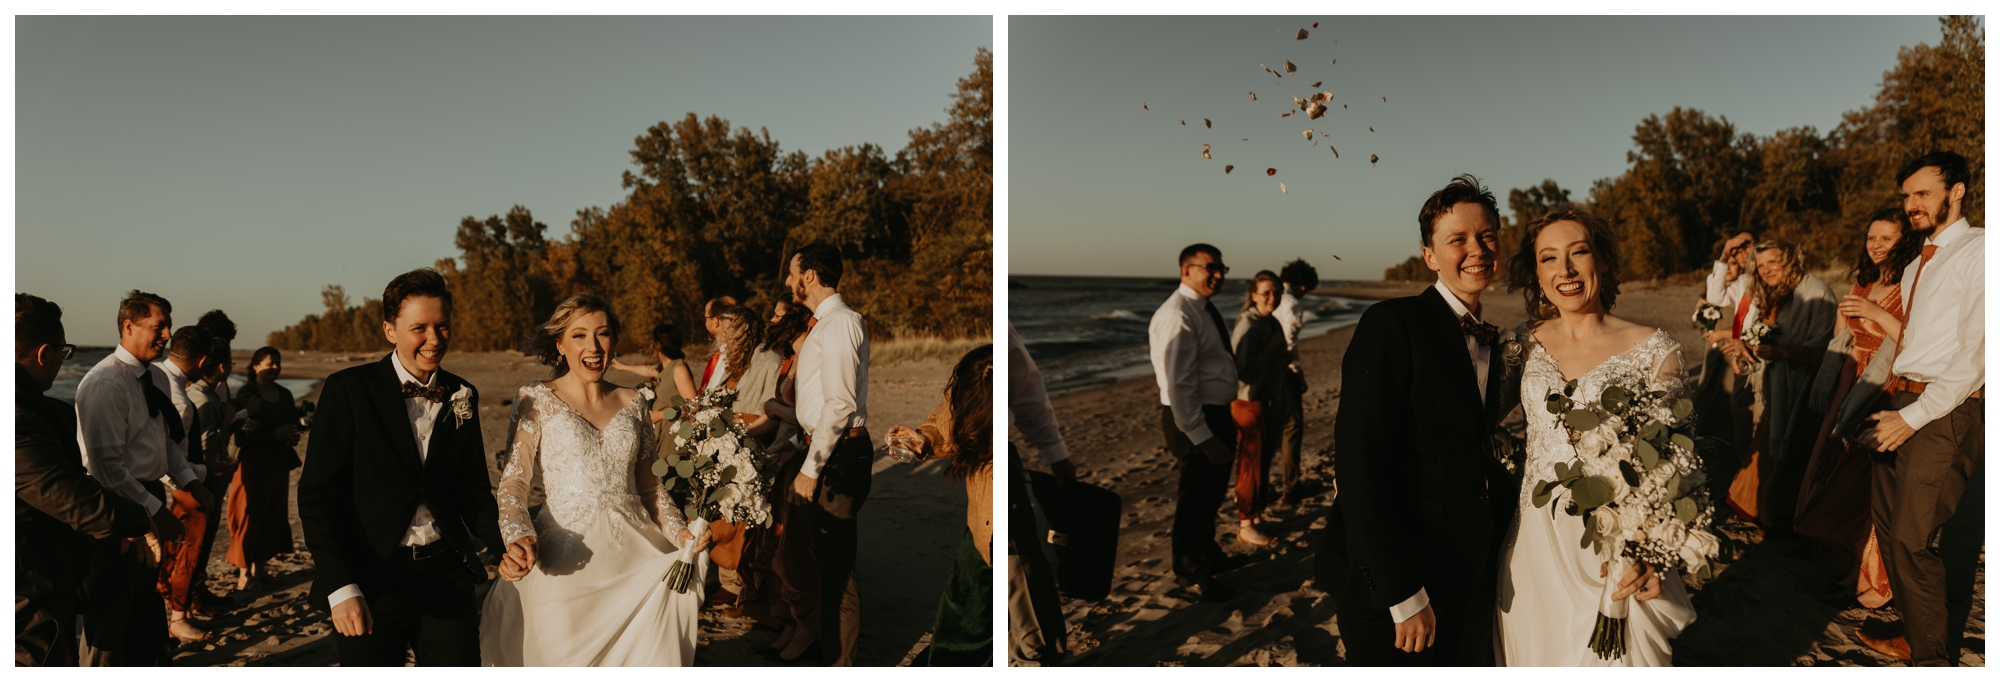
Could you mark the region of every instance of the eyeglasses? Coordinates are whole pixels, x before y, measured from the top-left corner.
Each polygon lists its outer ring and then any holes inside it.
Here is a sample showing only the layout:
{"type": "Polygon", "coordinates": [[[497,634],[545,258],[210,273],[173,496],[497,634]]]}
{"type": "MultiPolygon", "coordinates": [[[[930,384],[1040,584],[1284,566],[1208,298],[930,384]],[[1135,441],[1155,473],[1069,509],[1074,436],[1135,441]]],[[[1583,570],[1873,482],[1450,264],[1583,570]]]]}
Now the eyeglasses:
{"type": "Polygon", "coordinates": [[[63,358],[67,360],[72,358],[77,348],[74,344],[63,344],[61,347],[63,351],[63,358]]]}
{"type": "Polygon", "coordinates": [[[1218,274],[1227,275],[1230,269],[1227,266],[1217,262],[1212,262],[1200,266],[1209,272],[1218,274]]]}

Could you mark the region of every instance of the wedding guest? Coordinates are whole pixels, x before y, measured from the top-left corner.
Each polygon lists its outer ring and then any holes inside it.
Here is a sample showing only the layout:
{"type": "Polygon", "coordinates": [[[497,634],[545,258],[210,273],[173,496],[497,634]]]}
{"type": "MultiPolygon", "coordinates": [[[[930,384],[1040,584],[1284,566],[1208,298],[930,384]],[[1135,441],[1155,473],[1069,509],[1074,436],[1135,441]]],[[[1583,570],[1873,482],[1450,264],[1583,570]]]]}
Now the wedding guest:
{"type": "MultiPolygon", "coordinates": [[[[1010,474],[1008,558],[1009,666],[1053,666],[1061,663],[1067,656],[1066,628],[1053,575],[1040,546],[1025,470],[1018,449],[1010,442],[1008,447],[1010,474]]],[[[1008,327],[1009,419],[1063,486],[1075,481],[1077,475],[1046,392],[1041,373],[1011,323],[1008,327]]]]}
{"type": "MultiPolygon", "coordinates": [[[[230,442],[241,422],[237,417],[238,409],[226,399],[227,380],[234,368],[230,350],[225,343],[218,342],[211,347],[207,373],[188,386],[187,399],[195,410],[197,423],[194,448],[199,449],[201,461],[209,468],[202,484],[205,489],[229,490],[235,477],[237,465],[237,452],[230,442]]],[[[223,513],[207,514],[207,531],[196,565],[202,567],[204,579],[223,513]]],[[[194,593],[198,608],[211,613],[233,601],[228,597],[216,595],[203,584],[194,593]]],[[[219,505],[226,510],[234,500],[225,498],[219,505]]]]}
{"type": "Polygon", "coordinates": [[[956,364],[945,386],[945,399],[915,431],[900,425],[891,428],[889,439],[906,438],[915,443],[920,460],[940,459],[947,462],[946,475],[963,480],[968,503],[965,521],[967,532],[958,547],[955,565],[941,596],[929,643],[918,662],[923,665],[936,667],[955,666],[992,666],[992,573],[991,564],[993,503],[992,432],[992,345],[983,345],[968,352],[956,364]]]}
{"type": "MultiPolygon", "coordinates": [[[[238,331],[237,326],[223,310],[215,309],[204,313],[197,321],[195,326],[199,327],[208,332],[219,345],[226,358],[238,331]]],[[[219,395],[225,400],[230,399],[230,392],[226,381],[221,384],[219,395]]]]}
{"type": "Polygon", "coordinates": [[[863,317],[846,305],[837,288],[843,271],[839,249],[822,241],[803,246],[792,257],[787,281],[795,299],[814,311],[814,323],[799,353],[797,365],[797,416],[806,435],[807,451],[799,473],[790,483],[794,503],[810,501],[814,527],[812,550],[819,567],[821,596],[818,638],[828,643],[821,658],[836,666],[852,666],[859,635],[859,591],[854,568],[858,537],[858,516],[871,488],[873,447],[866,429],[870,343],[863,317]]]}
{"type": "Polygon", "coordinates": [[[1914,661],[1918,665],[1956,664],[1983,546],[1984,229],[1969,225],[1962,207],[1970,177],[1966,160],[1953,152],[1934,152],[1905,163],[1897,177],[1913,229],[1930,232],[1916,261],[1905,268],[1903,303],[1907,321],[1893,365],[1891,409],[1871,415],[1875,425],[1861,436],[1862,445],[1893,455],[1875,457],[1871,499],[1872,515],[1905,633],[1901,638],[1878,639],[1864,633],[1860,640],[1876,651],[1914,661]]]}
{"type": "Polygon", "coordinates": [[[1267,270],[1258,272],[1248,284],[1249,289],[1229,342],[1234,349],[1237,378],[1236,398],[1229,406],[1237,428],[1235,489],[1239,521],[1238,540],[1252,546],[1268,546],[1273,542],[1255,526],[1271,496],[1267,479],[1272,455],[1281,432],[1283,417],[1297,396],[1290,382],[1292,354],[1286,349],[1284,331],[1274,315],[1281,285],[1277,275],[1267,270]]]}
{"type": "Polygon", "coordinates": [[[1179,461],[1180,471],[1172,538],[1173,569],[1178,581],[1197,586],[1204,601],[1225,600],[1234,593],[1214,580],[1226,555],[1215,540],[1214,518],[1225,496],[1237,433],[1228,405],[1236,394],[1237,372],[1225,322],[1210,298],[1217,293],[1228,270],[1217,247],[1199,243],[1186,247],[1179,256],[1179,286],[1154,314],[1149,324],[1150,360],[1160,388],[1160,419],[1168,450],[1179,461]]]}
{"type": "MultiPolygon", "coordinates": [[[[234,369],[231,348],[238,331],[236,324],[219,308],[204,313],[195,324],[209,333],[214,340],[222,364],[216,368],[220,375],[212,387],[216,397],[226,402],[231,400],[231,391],[226,379],[234,369]]],[[[224,435],[218,439],[221,443],[220,454],[204,449],[203,462],[208,468],[203,481],[204,488],[211,491],[227,491],[234,477],[236,452],[230,436],[224,435]]],[[[207,525],[198,564],[204,567],[209,566],[213,547],[218,536],[222,514],[207,514],[207,525]]],[[[217,594],[204,585],[195,592],[198,603],[206,610],[214,611],[230,603],[231,598],[217,594]]],[[[229,422],[218,426],[227,427],[246,417],[239,409],[223,415],[229,422]]],[[[225,508],[228,501],[220,501],[225,508]]]]}
{"type": "Polygon", "coordinates": [[[298,414],[292,393],[277,381],[282,371],[282,355],[277,349],[266,346],[253,352],[245,370],[246,383],[239,396],[250,416],[236,436],[240,462],[230,488],[229,529],[232,541],[226,560],[239,569],[237,590],[251,589],[254,585],[268,585],[263,563],[294,548],[289,512],[290,471],[302,465],[295,448],[300,441],[298,414]]]}
{"type": "MultiPolygon", "coordinates": [[[[760,353],[763,320],[753,312],[741,306],[731,306],[714,312],[713,325],[722,355],[715,387],[734,389],[739,392],[730,407],[740,421],[748,426],[764,419],[763,405],[775,392],[779,360],[772,353],[760,353]]],[[[709,603],[734,605],[737,615],[749,604],[742,561],[751,532],[741,525],[718,519],[709,526],[713,544],[708,557],[717,564],[720,588],[708,596],[709,603]]]]}
{"type": "Polygon", "coordinates": [[[1860,381],[1887,339],[1900,338],[1903,327],[1901,280],[1903,268],[1918,257],[1923,235],[1912,232],[1906,213],[1899,206],[1878,211],[1870,220],[1851,270],[1855,284],[1839,305],[1839,325],[1815,379],[1811,396],[1814,411],[1823,413],[1797,505],[1795,530],[1814,542],[1815,557],[1843,573],[1842,584],[1854,586],[1859,602],[1870,609],[1886,605],[1892,593],[1867,507],[1871,452],[1833,437],[1840,406],[1848,401],[1851,390],[1873,395],[1868,413],[1886,409],[1889,402],[1884,380],[1860,381]]]}
{"type": "Polygon", "coordinates": [[[1300,460],[1305,424],[1302,398],[1307,387],[1297,346],[1299,335],[1305,322],[1302,301],[1304,294],[1319,287],[1319,278],[1315,268],[1302,259],[1295,259],[1281,268],[1282,295],[1274,314],[1284,333],[1286,350],[1290,358],[1288,369],[1290,387],[1296,395],[1281,404],[1287,410],[1279,416],[1282,432],[1277,460],[1279,481],[1278,493],[1284,504],[1296,504],[1303,491],[1294,488],[1301,475],[1300,460]]]}
{"type": "Polygon", "coordinates": [[[144,505],[109,492],[86,472],[76,436],[76,413],[70,404],[43,394],[52,387],[64,361],[73,354],[75,346],[67,344],[59,307],[54,303],[27,293],[16,293],[16,495],[15,540],[16,666],[75,666],[79,590],[91,567],[92,541],[113,542],[144,536],[150,527],[144,505]]]}
{"type": "MultiPolygon", "coordinates": [[[[771,612],[781,623],[779,635],[763,653],[786,661],[799,659],[812,646],[819,628],[819,568],[812,554],[813,522],[810,502],[795,504],[789,492],[776,487],[771,492],[774,542],[770,543],[768,563],[778,580],[778,599],[771,612]]],[[[766,334],[766,349],[783,355],[774,396],[765,402],[764,411],[776,421],[761,422],[751,435],[770,438],[765,465],[776,471],[775,481],[791,481],[797,476],[805,456],[797,414],[797,361],[811,322],[810,312],[792,303],[772,323],[766,334]]]]}
{"type": "Polygon", "coordinates": [[[725,295],[711,299],[704,305],[703,313],[705,329],[710,336],[712,347],[711,354],[699,384],[699,390],[704,391],[710,390],[720,385],[719,375],[724,375],[728,372],[726,354],[726,346],[720,336],[720,312],[728,308],[736,306],[738,302],[734,297],[725,295]]]}
{"type": "MultiPolygon", "coordinates": [[[[209,634],[186,619],[196,606],[194,599],[198,586],[205,582],[206,567],[199,562],[213,514],[199,508],[195,499],[186,491],[171,489],[168,504],[187,530],[181,541],[165,543],[156,586],[165,602],[169,634],[184,643],[205,640],[209,634]]],[[[195,405],[188,397],[188,386],[194,377],[208,374],[214,340],[199,326],[186,326],[174,332],[165,360],[154,363],[166,375],[169,396],[184,426],[183,437],[170,445],[185,454],[198,479],[207,479],[207,470],[199,443],[201,429],[195,405]]]]}
{"type": "Polygon", "coordinates": [[[172,330],[171,304],[157,295],[133,290],[118,305],[119,346],[85,375],[76,392],[79,440],[89,474],[110,491],[145,507],[154,527],[145,545],[126,546],[121,540],[101,540],[94,547],[91,574],[86,580],[85,597],[89,605],[84,635],[89,649],[83,652],[86,665],[152,665],[163,660],[167,616],[154,581],[158,557],[153,547],[182,540],[186,532],[171,506],[162,479],[171,481],[195,498],[200,509],[217,511],[216,498],[202,487],[184,452],[172,446],[185,438],[185,426],[168,395],[166,375],[150,365],[163,354],[172,330]]]}
{"type": "Polygon", "coordinates": [[[1760,401],[1750,454],[1731,483],[1729,502],[1734,511],[1768,529],[1790,530],[1800,484],[1813,440],[1810,428],[1821,420],[1807,405],[1807,393],[1834,332],[1837,300],[1825,283],[1806,271],[1796,244],[1778,238],[1757,243],[1754,256],[1757,269],[1748,319],[1769,324],[1773,330],[1754,347],[1737,338],[1723,349],[1725,354],[1758,374],[1752,382],[1760,401]]]}
{"type": "Polygon", "coordinates": [[[1735,359],[1723,354],[1722,347],[1741,336],[1746,317],[1752,306],[1750,298],[1755,268],[1751,261],[1755,237],[1747,230],[1731,236],[1723,245],[1721,254],[1712,266],[1700,301],[1718,306],[1730,322],[1702,335],[1708,346],[1694,397],[1699,434],[1731,443],[1731,448],[1722,451],[1710,450],[1704,463],[1713,489],[1727,489],[1740,462],[1747,460],[1753,427],[1748,409],[1753,402],[1749,376],[1734,371],[1735,359]]]}
{"type": "Polygon", "coordinates": [[[671,447],[672,438],[665,438],[665,424],[674,410],[671,404],[671,397],[678,396],[685,401],[693,401],[699,394],[694,378],[685,361],[685,337],[677,325],[664,323],[655,325],[650,335],[651,346],[647,352],[660,364],[658,368],[647,365],[628,365],[613,358],[612,368],[629,372],[656,383],[656,388],[651,419],[661,437],[661,447],[671,447]]]}

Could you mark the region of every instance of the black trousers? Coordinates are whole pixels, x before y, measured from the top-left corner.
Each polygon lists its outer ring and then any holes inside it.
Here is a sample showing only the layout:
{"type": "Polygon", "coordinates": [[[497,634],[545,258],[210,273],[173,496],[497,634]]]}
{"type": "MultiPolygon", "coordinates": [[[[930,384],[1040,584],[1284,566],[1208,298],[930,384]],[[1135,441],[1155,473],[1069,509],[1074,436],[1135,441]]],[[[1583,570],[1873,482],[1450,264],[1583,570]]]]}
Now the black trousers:
{"type": "MultiPolygon", "coordinates": [[[[1175,574],[1191,578],[1207,577],[1208,566],[1225,554],[1215,539],[1216,517],[1229,491],[1232,467],[1230,463],[1213,464],[1180,429],[1175,422],[1171,406],[1159,407],[1162,427],[1168,450],[1179,461],[1180,471],[1171,541],[1175,574]]],[[[1228,450],[1235,452],[1236,427],[1228,405],[1203,405],[1202,414],[1207,426],[1228,450]]]]}
{"type": "MultiPolygon", "coordinates": [[[[148,552],[143,539],[132,539],[128,548],[123,538],[92,540],[91,567],[83,582],[86,601],[85,642],[99,660],[92,663],[116,666],[153,666],[165,664],[168,634],[165,604],[157,589],[158,569],[146,566],[143,554],[148,552]]],[[[141,486],[158,499],[172,501],[158,481],[142,481],[141,486]]]]}
{"type": "Polygon", "coordinates": [[[1289,494],[1301,476],[1301,453],[1305,428],[1305,420],[1303,408],[1303,395],[1293,395],[1290,400],[1280,402],[1281,409],[1277,417],[1281,423],[1281,438],[1277,461],[1279,476],[1278,492],[1282,498],[1290,502],[1289,494]]]}
{"type": "Polygon", "coordinates": [[[815,525],[811,544],[820,574],[820,624],[819,637],[823,660],[831,665],[852,666],[859,635],[859,597],[855,566],[858,549],[858,514],[868,496],[872,483],[873,445],[867,437],[845,438],[835,444],[817,480],[814,505],[809,507],[815,525]]]}
{"type": "Polygon", "coordinates": [[[461,556],[448,550],[433,557],[419,560],[410,558],[408,548],[397,547],[397,555],[385,565],[382,579],[370,586],[363,598],[374,620],[371,633],[354,637],[334,635],[342,667],[403,666],[413,649],[417,666],[480,666],[479,630],[480,616],[470,573],[461,556]]]}
{"type": "Polygon", "coordinates": [[[1389,610],[1373,608],[1366,584],[1358,577],[1349,580],[1337,602],[1337,624],[1346,649],[1347,662],[1359,666],[1490,666],[1494,664],[1493,647],[1496,581],[1489,576],[1474,581],[1470,592],[1461,599],[1437,599],[1438,590],[1429,590],[1432,598],[1430,605],[1437,619],[1435,642],[1422,652],[1408,653],[1395,648],[1395,624],[1389,610]]]}
{"type": "MultiPolygon", "coordinates": [[[[1953,665],[1969,608],[1972,583],[1982,545],[1983,499],[1983,399],[1970,399],[1928,423],[1893,453],[1877,453],[1873,470],[1871,508],[1879,543],[1915,665],[1953,665]],[[1933,551],[1932,537],[1939,538],[1933,551]]],[[[1899,393],[1892,398],[1891,406],[1897,410],[1916,401],[1918,394],[1899,393]]]]}

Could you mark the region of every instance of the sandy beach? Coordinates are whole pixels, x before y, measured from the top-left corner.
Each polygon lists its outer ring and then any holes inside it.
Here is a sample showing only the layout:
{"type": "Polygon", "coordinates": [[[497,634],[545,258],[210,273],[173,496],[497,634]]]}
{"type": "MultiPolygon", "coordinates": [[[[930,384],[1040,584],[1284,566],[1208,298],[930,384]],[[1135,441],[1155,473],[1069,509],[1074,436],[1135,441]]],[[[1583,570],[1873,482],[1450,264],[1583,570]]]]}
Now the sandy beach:
{"type": "MultiPolygon", "coordinates": [[[[1220,578],[1239,593],[1224,603],[1200,603],[1172,580],[1169,552],[1177,466],[1164,447],[1156,415],[1158,388],[1151,375],[1060,394],[1051,399],[1081,478],[1119,493],[1126,504],[1112,594],[1099,602],[1063,600],[1072,665],[1154,666],[1219,665],[1346,665],[1333,599],[1312,582],[1313,556],[1332,501],[1332,426],[1340,398],[1340,362],[1353,332],[1349,326],[1299,343],[1308,383],[1302,484],[1316,491],[1294,507],[1269,509],[1261,528],[1279,541],[1269,548],[1254,548],[1234,542],[1235,510],[1232,498],[1214,519],[1225,550],[1249,560],[1220,578]]],[[[1893,619],[1893,613],[1861,608],[1831,569],[1812,561],[1803,540],[1788,536],[1765,541],[1760,532],[1737,521],[1722,528],[1739,545],[1715,579],[1693,592],[1698,618],[1676,643],[1677,665],[1896,665],[1858,644],[1852,634],[1866,618],[1893,619]]],[[[1615,311],[1622,317],[1668,330],[1688,349],[1688,363],[1701,363],[1704,346],[1688,321],[1700,284],[1625,283],[1615,311]]],[[[1983,555],[1961,664],[1983,665],[1983,555]]],[[[1526,320],[1520,297],[1495,289],[1484,302],[1486,319],[1506,329],[1526,320]]],[[[1379,299],[1420,293],[1423,284],[1373,283],[1315,292],[1364,299],[1379,299]]],[[[1025,456],[1031,468],[1042,467],[1032,455],[1025,456]]]]}
{"type": "MultiPolygon", "coordinates": [[[[871,667],[903,664],[926,637],[935,617],[938,599],[964,531],[965,495],[963,484],[944,475],[941,462],[907,466],[883,455],[881,438],[893,424],[916,425],[940,402],[951,364],[941,359],[870,366],[869,419],[877,450],[872,491],[862,517],[858,568],[863,598],[862,629],[857,663],[871,667]]],[[[225,522],[207,570],[209,588],[235,601],[215,617],[197,623],[212,633],[209,641],[176,647],[172,655],[175,666],[324,666],[338,663],[327,611],[305,603],[314,571],[297,519],[295,469],[293,508],[294,550],[273,561],[270,573],[275,589],[234,590],[236,569],[225,562],[229,540],[225,522]]],[[[516,388],[530,380],[547,376],[546,368],[519,353],[451,353],[444,366],[481,389],[480,419],[488,456],[505,448],[510,401],[516,388]]],[[[704,609],[696,665],[733,666],[779,665],[754,652],[772,642],[776,631],[754,628],[751,619],[726,617],[717,606],[704,609]]],[[[322,378],[340,369],[380,359],[381,354],[294,353],[284,355],[284,378],[322,378]]],[[[608,380],[630,386],[639,378],[623,372],[611,372],[608,380]]],[[[299,399],[317,399],[317,389],[299,399]]],[[[639,356],[626,356],[625,362],[641,362],[639,356]]],[[[247,359],[247,352],[237,359],[239,368],[247,359]]]]}

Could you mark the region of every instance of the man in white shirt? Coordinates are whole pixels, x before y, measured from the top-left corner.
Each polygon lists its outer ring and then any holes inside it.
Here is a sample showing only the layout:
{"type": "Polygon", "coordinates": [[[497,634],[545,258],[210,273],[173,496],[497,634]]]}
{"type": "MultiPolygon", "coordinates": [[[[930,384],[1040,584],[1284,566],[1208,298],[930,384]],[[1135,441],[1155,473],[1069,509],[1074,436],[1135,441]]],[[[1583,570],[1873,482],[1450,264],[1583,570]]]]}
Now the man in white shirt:
{"type": "MultiPolygon", "coordinates": [[[[1051,666],[1059,664],[1067,657],[1066,628],[1053,575],[1041,550],[1025,471],[1018,450],[1009,443],[1009,524],[1007,577],[1008,593],[1008,654],[1010,666],[1051,666]]],[[[1048,398],[1042,375],[1012,325],[1008,324],[1008,419],[1064,486],[1074,481],[1077,475],[1048,398]]]]}
{"type": "MultiPolygon", "coordinates": [[[[217,510],[215,497],[202,487],[184,452],[173,444],[184,439],[186,427],[168,394],[167,376],[149,364],[165,352],[171,328],[171,304],[157,295],[133,290],[121,301],[118,312],[119,346],[85,375],[77,389],[78,438],[89,474],[112,493],[145,506],[154,526],[148,545],[182,541],[186,531],[173,510],[162,480],[170,480],[193,498],[200,509],[217,510]]],[[[138,552],[151,552],[142,546],[128,552],[117,540],[99,541],[89,581],[90,619],[85,635],[93,647],[109,654],[114,664],[151,665],[161,652],[157,644],[166,638],[166,613],[156,588],[157,573],[138,552]]]]}
{"type": "MultiPolygon", "coordinates": [[[[170,490],[169,505],[184,525],[186,541],[168,546],[161,573],[166,582],[161,594],[167,608],[169,634],[185,641],[205,639],[208,633],[194,626],[185,616],[195,607],[194,599],[208,596],[205,585],[204,549],[213,542],[212,534],[221,511],[198,509],[195,499],[188,491],[170,490]]],[[[183,438],[171,445],[185,454],[199,481],[208,481],[208,471],[200,444],[204,430],[189,394],[192,378],[206,376],[212,369],[211,361],[212,337],[199,326],[186,326],[173,333],[166,359],[153,363],[166,375],[170,396],[183,425],[183,438]]]]}
{"type": "Polygon", "coordinates": [[[1317,288],[1319,280],[1316,269],[1304,260],[1296,258],[1281,269],[1280,278],[1283,283],[1281,300],[1274,313],[1284,334],[1287,350],[1291,355],[1290,371],[1294,374],[1290,383],[1299,394],[1284,402],[1289,410],[1282,417],[1282,435],[1278,460],[1280,500],[1285,504],[1296,504],[1300,491],[1293,489],[1301,475],[1300,462],[1304,431],[1303,396],[1307,389],[1297,345],[1300,332],[1305,322],[1302,298],[1307,292],[1317,288]]]}
{"type": "Polygon", "coordinates": [[[835,666],[852,666],[858,641],[859,609],[858,583],[854,571],[858,542],[858,514],[871,488],[873,448],[867,429],[869,339],[862,315],[848,307],[836,289],[843,271],[839,249],[822,241],[803,246],[791,257],[787,284],[796,300],[815,312],[796,364],[796,414],[807,437],[807,452],[799,473],[790,483],[792,504],[808,505],[815,527],[811,550],[819,566],[821,606],[817,631],[807,631],[811,624],[802,624],[786,653],[797,657],[816,640],[823,642],[821,659],[835,666]]]}
{"type": "Polygon", "coordinates": [[[1894,456],[1874,458],[1871,504],[1873,520],[1905,632],[1902,638],[1877,639],[1863,633],[1859,638],[1873,649],[1923,665],[1954,665],[1970,599],[1969,589],[1982,547],[1984,322],[1983,228],[1971,227],[1961,212],[1969,176],[1966,159],[1952,152],[1934,152],[1905,163],[1898,175],[1905,208],[1916,231],[1930,231],[1919,259],[1904,270],[1903,304],[1907,319],[1892,370],[1893,410],[1871,415],[1877,426],[1863,433],[1861,443],[1894,456]]]}
{"type": "Polygon", "coordinates": [[[1187,246],[1179,256],[1179,285],[1152,317],[1149,326],[1150,359],[1160,390],[1160,422],[1169,452],[1179,461],[1180,472],[1172,536],[1173,571],[1180,583],[1198,585],[1203,601],[1226,599],[1234,593],[1214,580],[1227,556],[1215,540],[1216,516],[1227,492],[1236,446],[1236,426],[1228,407],[1236,395],[1237,377],[1227,325],[1210,299],[1220,289],[1227,271],[1219,249],[1205,243],[1187,246]]]}

